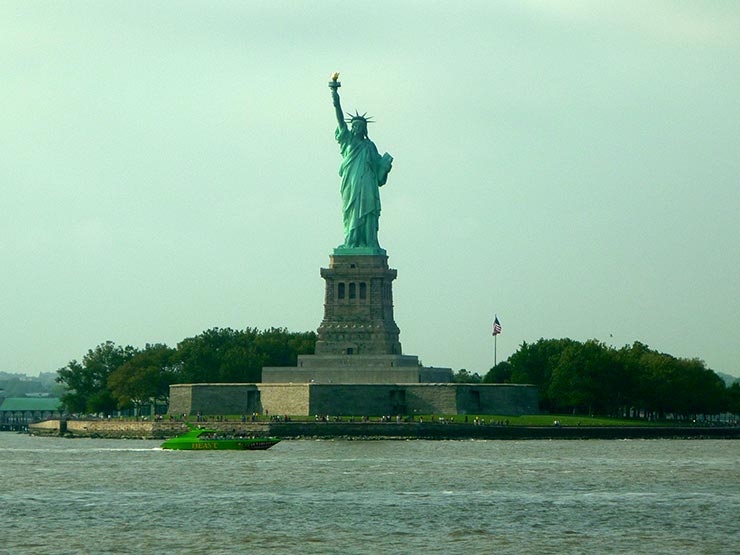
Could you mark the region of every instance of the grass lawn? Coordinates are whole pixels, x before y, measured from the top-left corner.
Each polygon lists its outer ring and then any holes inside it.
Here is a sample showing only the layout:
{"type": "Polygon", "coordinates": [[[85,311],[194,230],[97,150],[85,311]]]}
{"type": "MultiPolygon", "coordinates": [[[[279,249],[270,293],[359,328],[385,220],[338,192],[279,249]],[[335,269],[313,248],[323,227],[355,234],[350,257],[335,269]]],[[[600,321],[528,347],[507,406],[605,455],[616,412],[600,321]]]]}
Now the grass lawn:
{"type": "MultiPolygon", "coordinates": [[[[669,425],[666,423],[658,423],[641,420],[621,419],[605,417],[592,417],[585,415],[564,415],[543,414],[537,415],[507,416],[503,415],[481,416],[488,423],[495,421],[508,421],[510,426],[553,426],[555,421],[559,422],[561,426],[644,426],[669,425]]],[[[458,421],[461,417],[464,421],[464,416],[457,416],[454,421],[458,421]]],[[[476,417],[468,417],[469,422],[476,417]]]]}

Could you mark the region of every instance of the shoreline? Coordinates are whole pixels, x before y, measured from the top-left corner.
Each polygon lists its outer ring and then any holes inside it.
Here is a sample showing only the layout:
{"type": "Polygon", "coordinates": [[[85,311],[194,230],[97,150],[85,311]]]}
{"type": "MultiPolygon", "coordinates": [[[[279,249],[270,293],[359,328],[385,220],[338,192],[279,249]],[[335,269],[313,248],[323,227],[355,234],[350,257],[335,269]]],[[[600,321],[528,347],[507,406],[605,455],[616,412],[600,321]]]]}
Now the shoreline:
{"type": "MultiPolygon", "coordinates": [[[[247,433],[259,436],[271,436],[283,439],[335,439],[358,440],[382,439],[469,440],[474,439],[491,440],[564,439],[580,440],[592,439],[740,439],[740,427],[735,426],[507,426],[465,424],[461,423],[373,422],[238,422],[223,421],[201,423],[206,427],[226,432],[247,433]]],[[[188,428],[183,421],[56,420],[48,420],[30,425],[28,433],[37,436],[59,436],[73,438],[138,439],[167,439],[184,433],[188,428]]]]}

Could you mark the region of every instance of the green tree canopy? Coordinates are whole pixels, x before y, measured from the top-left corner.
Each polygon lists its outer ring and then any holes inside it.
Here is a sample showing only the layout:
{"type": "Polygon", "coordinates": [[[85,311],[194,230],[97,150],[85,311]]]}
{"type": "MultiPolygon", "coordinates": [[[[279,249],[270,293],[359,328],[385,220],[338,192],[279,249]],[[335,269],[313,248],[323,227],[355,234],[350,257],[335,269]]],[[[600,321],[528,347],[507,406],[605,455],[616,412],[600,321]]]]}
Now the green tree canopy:
{"type": "Polygon", "coordinates": [[[536,385],[539,391],[542,407],[549,410],[553,404],[549,397],[549,387],[553,370],[557,364],[563,351],[568,347],[577,343],[570,339],[539,339],[534,345],[523,342],[518,351],[511,355],[508,360],[511,367],[511,383],[523,383],[536,385]]]}
{"type": "Polygon", "coordinates": [[[283,328],[233,330],[229,328],[211,328],[194,337],[184,339],[174,349],[162,344],[147,344],[143,351],[130,346],[122,347],[108,340],[88,352],[81,361],[73,360],[58,371],[56,381],[65,386],[62,401],[69,412],[88,413],[109,413],[116,409],[147,402],[152,399],[164,399],[168,394],[172,383],[197,383],[260,382],[262,366],[296,366],[298,354],[313,354],[317,335],[312,332],[290,332],[283,328]]]}
{"type": "Polygon", "coordinates": [[[159,400],[166,399],[169,393],[169,386],[177,381],[179,367],[175,360],[176,350],[163,344],[147,345],[143,350],[137,353],[109,375],[108,380],[108,386],[113,396],[116,400],[119,408],[146,403],[153,399],[159,400]]]}
{"type": "Polygon", "coordinates": [[[472,373],[465,369],[461,369],[453,375],[453,381],[457,383],[480,383],[482,380],[481,376],[477,373],[472,373]]]}
{"type": "Polygon", "coordinates": [[[137,351],[134,347],[128,346],[124,347],[115,345],[112,341],[107,341],[90,350],[83,358],[81,363],[76,360],[72,360],[64,367],[58,370],[57,381],[65,386],[66,390],[60,399],[69,412],[108,413],[116,409],[117,402],[108,386],[108,378],[112,373],[135,355],[137,351]]]}
{"type": "Polygon", "coordinates": [[[485,383],[511,383],[512,377],[512,367],[510,361],[502,361],[497,364],[484,376],[482,381],[485,383]]]}
{"type": "Polygon", "coordinates": [[[310,354],[314,352],[316,337],[313,332],[293,333],[281,328],[276,328],[260,331],[255,328],[247,328],[243,330],[234,330],[230,328],[213,328],[194,337],[185,339],[178,344],[176,360],[181,364],[179,378],[182,383],[201,383],[260,382],[262,366],[285,366],[296,365],[298,354],[310,354]]]}
{"type": "Polygon", "coordinates": [[[617,350],[596,340],[589,340],[584,343],[568,339],[541,339],[532,345],[524,342],[516,352],[488,372],[484,378],[485,383],[525,383],[539,386],[541,408],[548,410],[583,412],[611,415],[625,415],[638,413],[671,414],[686,417],[702,414],[717,414],[725,410],[737,410],[737,398],[740,394],[740,386],[734,389],[725,387],[723,380],[700,360],[678,358],[650,349],[647,345],[637,342],[617,350]]]}
{"type": "Polygon", "coordinates": [[[583,412],[605,414],[613,413],[624,401],[620,380],[621,365],[604,344],[593,339],[584,343],[572,343],[563,350],[555,363],[548,389],[548,396],[554,407],[583,412]]]}
{"type": "Polygon", "coordinates": [[[740,415],[740,382],[735,382],[727,389],[726,396],[726,410],[736,415],[740,415]]]}

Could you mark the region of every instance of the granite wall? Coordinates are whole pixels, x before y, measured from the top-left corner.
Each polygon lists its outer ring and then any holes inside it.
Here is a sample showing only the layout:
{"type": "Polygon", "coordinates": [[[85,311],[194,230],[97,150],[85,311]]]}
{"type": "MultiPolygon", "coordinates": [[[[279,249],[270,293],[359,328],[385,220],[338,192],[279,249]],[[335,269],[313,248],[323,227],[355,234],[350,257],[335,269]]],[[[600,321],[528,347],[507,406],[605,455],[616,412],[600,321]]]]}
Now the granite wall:
{"type": "Polygon", "coordinates": [[[509,415],[536,414],[538,410],[537,390],[535,386],[500,384],[458,384],[440,383],[418,384],[401,383],[369,384],[289,383],[249,384],[179,384],[171,386],[169,413],[175,415],[237,415],[241,414],[308,415],[367,416],[429,414],[490,414],[509,415]]]}

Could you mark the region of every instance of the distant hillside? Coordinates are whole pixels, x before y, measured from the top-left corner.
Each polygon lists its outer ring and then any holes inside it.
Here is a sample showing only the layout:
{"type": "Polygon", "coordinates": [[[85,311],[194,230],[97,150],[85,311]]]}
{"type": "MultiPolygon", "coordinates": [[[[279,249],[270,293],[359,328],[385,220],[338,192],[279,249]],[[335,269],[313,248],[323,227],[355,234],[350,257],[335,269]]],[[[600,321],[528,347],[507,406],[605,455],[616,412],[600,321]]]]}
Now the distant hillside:
{"type": "Polygon", "coordinates": [[[5,372],[0,372],[0,396],[5,397],[22,397],[27,395],[40,394],[59,394],[62,388],[60,384],[55,383],[56,373],[43,373],[36,377],[30,377],[23,374],[13,374],[5,372]]]}
{"type": "Polygon", "coordinates": [[[727,387],[731,386],[734,383],[740,383],[740,378],[735,376],[730,375],[722,372],[715,371],[715,372],[719,377],[723,379],[727,387]]]}

